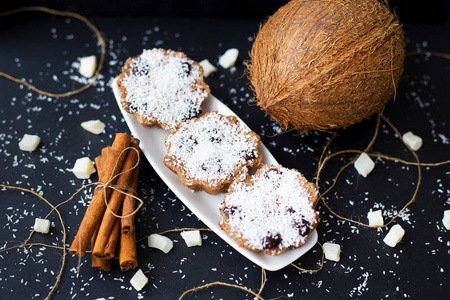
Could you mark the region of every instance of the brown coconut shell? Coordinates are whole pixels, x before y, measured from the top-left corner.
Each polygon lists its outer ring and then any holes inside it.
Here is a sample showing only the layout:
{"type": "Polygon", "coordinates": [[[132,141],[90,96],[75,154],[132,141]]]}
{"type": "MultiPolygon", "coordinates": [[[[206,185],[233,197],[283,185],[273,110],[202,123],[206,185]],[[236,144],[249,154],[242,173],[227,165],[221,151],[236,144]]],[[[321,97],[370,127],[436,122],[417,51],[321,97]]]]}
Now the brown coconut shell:
{"type": "Polygon", "coordinates": [[[312,130],[326,131],[337,128],[343,128],[369,117],[382,109],[387,101],[392,98],[402,73],[405,51],[403,27],[386,6],[375,0],[292,0],[271,16],[260,29],[251,51],[247,71],[258,105],[264,110],[285,129],[294,128],[303,133],[312,130]]]}

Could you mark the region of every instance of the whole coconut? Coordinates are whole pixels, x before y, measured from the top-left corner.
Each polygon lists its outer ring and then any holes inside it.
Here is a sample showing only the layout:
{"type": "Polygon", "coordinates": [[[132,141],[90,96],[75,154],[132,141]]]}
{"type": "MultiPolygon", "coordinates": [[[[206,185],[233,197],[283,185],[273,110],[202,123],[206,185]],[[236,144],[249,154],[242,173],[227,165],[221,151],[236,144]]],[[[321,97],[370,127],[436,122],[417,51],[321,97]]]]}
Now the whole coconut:
{"type": "Polygon", "coordinates": [[[393,97],[403,69],[405,49],[402,26],[386,6],[375,0],[293,0],[282,7],[261,27],[251,50],[247,71],[258,105],[262,108],[285,129],[292,127],[303,133],[312,130],[327,130],[346,127],[362,120],[381,110],[386,102],[393,97]]]}

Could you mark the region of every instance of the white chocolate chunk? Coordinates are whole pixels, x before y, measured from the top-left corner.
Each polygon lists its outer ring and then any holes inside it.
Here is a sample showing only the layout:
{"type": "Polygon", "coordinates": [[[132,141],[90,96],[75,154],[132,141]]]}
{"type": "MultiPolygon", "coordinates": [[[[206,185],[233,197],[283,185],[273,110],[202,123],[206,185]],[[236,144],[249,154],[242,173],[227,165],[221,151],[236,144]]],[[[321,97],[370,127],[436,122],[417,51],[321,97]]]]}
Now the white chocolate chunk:
{"type": "Polygon", "coordinates": [[[447,230],[450,230],[450,209],[444,211],[444,215],[442,220],[443,224],[447,230]]]}
{"type": "Polygon", "coordinates": [[[204,76],[207,77],[213,73],[217,71],[217,68],[210,63],[209,60],[205,59],[199,62],[199,63],[202,67],[204,72],[204,76]]]}
{"type": "Polygon", "coordinates": [[[402,136],[403,141],[413,150],[416,151],[420,149],[423,143],[422,138],[416,135],[415,135],[410,131],[409,131],[402,136]]]}
{"type": "Polygon", "coordinates": [[[33,152],[38,146],[40,142],[40,140],[39,136],[35,135],[24,134],[23,138],[22,139],[19,143],[19,146],[20,150],[25,151],[33,152]]]}
{"type": "Polygon", "coordinates": [[[74,167],[73,167],[72,171],[78,179],[86,179],[90,178],[91,174],[95,173],[95,169],[93,165],[93,163],[88,157],[84,157],[76,160],[74,167]]]}
{"type": "Polygon", "coordinates": [[[50,221],[46,219],[35,218],[35,222],[33,227],[34,231],[42,233],[48,233],[50,228],[50,221]]]}
{"type": "Polygon", "coordinates": [[[382,210],[378,210],[376,211],[372,211],[368,212],[367,216],[369,221],[369,226],[383,226],[384,224],[384,222],[382,214],[382,210]]]}
{"type": "Polygon", "coordinates": [[[80,58],[80,62],[79,71],[81,75],[85,77],[90,78],[93,76],[97,67],[97,63],[96,56],[94,55],[90,56],[80,58]]]}
{"type": "Polygon", "coordinates": [[[405,233],[404,229],[398,224],[397,224],[393,226],[385,237],[383,241],[389,246],[391,247],[395,247],[401,240],[403,237],[405,233]]]}
{"type": "Polygon", "coordinates": [[[354,166],[358,172],[360,174],[364,177],[368,177],[367,176],[374,168],[375,164],[370,157],[370,156],[365,153],[362,153],[359,157],[354,163],[354,166]]]}
{"type": "Polygon", "coordinates": [[[173,247],[173,241],[168,238],[164,236],[157,234],[151,234],[148,238],[148,245],[149,247],[158,249],[162,251],[167,254],[173,247]]]}
{"type": "Polygon", "coordinates": [[[105,124],[99,120],[89,120],[91,121],[86,121],[81,123],[82,128],[85,129],[85,130],[97,135],[104,132],[105,126],[105,124]]]}
{"type": "Polygon", "coordinates": [[[199,230],[194,230],[192,231],[184,231],[180,233],[181,237],[183,238],[186,243],[186,244],[188,247],[197,246],[201,246],[202,244],[202,239],[199,230]]]}
{"type": "Polygon", "coordinates": [[[235,48],[230,48],[232,49],[228,49],[219,59],[219,65],[226,69],[230,68],[230,67],[234,66],[239,54],[239,50],[235,48]]]}
{"type": "Polygon", "coordinates": [[[338,262],[340,259],[341,248],[339,244],[331,243],[332,242],[327,242],[323,244],[324,254],[325,254],[325,258],[332,261],[338,262]]]}
{"type": "Polygon", "coordinates": [[[148,278],[146,277],[141,269],[139,269],[131,279],[130,282],[133,287],[134,288],[138,291],[141,291],[144,286],[148,283],[148,278]]]}

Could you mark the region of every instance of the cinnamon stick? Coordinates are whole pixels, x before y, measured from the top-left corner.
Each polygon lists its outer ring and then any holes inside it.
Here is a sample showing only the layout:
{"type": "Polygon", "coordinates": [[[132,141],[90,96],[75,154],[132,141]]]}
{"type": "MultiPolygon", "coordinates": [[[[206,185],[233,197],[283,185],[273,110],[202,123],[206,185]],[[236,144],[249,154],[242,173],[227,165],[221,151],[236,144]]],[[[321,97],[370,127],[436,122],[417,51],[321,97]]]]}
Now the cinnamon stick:
{"type": "Polygon", "coordinates": [[[123,201],[122,216],[128,216],[121,219],[121,226],[123,234],[128,234],[134,226],[135,219],[135,215],[129,215],[134,212],[136,208],[136,199],[133,197],[136,197],[138,184],[139,174],[140,160],[139,164],[134,171],[133,176],[130,181],[129,189],[129,193],[125,197],[123,201]]]}
{"type": "Polygon", "coordinates": [[[136,199],[132,197],[137,195],[137,191],[139,172],[139,166],[134,171],[133,176],[130,183],[130,189],[129,194],[126,195],[123,202],[122,212],[122,216],[129,216],[121,219],[121,235],[120,244],[119,259],[120,267],[122,271],[126,271],[130,269],[134,269],[138,266],[137,257],[136,240],[135,219],[135,215],[131,213],[135,212],[136,204],[136,199]]]}
{"type": "MultiPolygon", "coordinates": [[[[102,218],[105,208],[105,200],[109,195],[111,189],[105,189],[103,185],[99,185],[95,188],[100,190],[96,193],[94,190],[94,195],[81,223],[76,236],[68,250],[73,254],[84,255],[97,226],[102,218]]],[[[124,150],[130,145],[131,137],[123,133],[118,133],[103,164],[102,172],[99,177],[99,182],[103,184],[115,184],[111,179],[116,176],[121,168],[126,155],[124,150]]]]}
{"type": "MultiPolygon", "coordinates": [[[[106,259],[102,259],[98,257],[93,254],[91,254],[91,266],[92,268],[96,268],[102,271],[110,271],[111,261],[112,260],[106,259]]],[[[91,240],[91,242],[92,248],[95,243],[95,239],[98,231],[98,227],[97,229],[93,236],[91,240]]]]}
{"type": "Polygon", "coordinates": [[[127,233],[128,234],[121,233],[120,243],[119,260],[121,271],[127,271],[131,269],[135,269],[138,264],[137,260],[136,237],[136,233],[133,225],[131,232],[127,233]]]}
{"type": "Polygon", "coordinates": [[[106,258],[106,249],[112,230],[117,218],[115,215],[118,215],[125,195],[128,191],[131,178],[135,170],[138,159],[139,143],[139,139],[132,139],[130,146],[136,150],[129,150],[123,163],[121,171],[116,183],[117,188],[112,191],[108,201],[108,208],[105,210],[93,250],[93,254],[101,258],[106,258]]]}
{"type": "MultiPolygon", "coordinates": [[[[111,261],[105,259],[101,259],[93,254],[91,256],[91,266],[92,268],[96,268],[102,271],[110,271],[111,261]]],[[[95,162],[97,169],[97,173],[100,174],[103,161],[107,154],[103,150],[106,149],[105,147],[104,149],[102,149],[102,155],[95,158],[95,162]]],[[[94,234],[91,240],[91,246],[93,249],[95,242],[95,241],[100,225],[99,223],[94,234]]]]}
{"type": "Polygon", "coordinates": [[[100,156],[102,159],[106,158],[109,152],[111,147],[104,147],[101,151],[101,156],[100,156]]]}
{"type": "Polygon", "coordinates": [[[118,241],[119,243],[120,229],[120,218],[115,217],[115,222],[112,230],[109,236],[109,237],[104,253],[104,257],[99,257],[99,258],[104,260],[108,260],[112,259],[115,255],[117,247],[118,241]]]}

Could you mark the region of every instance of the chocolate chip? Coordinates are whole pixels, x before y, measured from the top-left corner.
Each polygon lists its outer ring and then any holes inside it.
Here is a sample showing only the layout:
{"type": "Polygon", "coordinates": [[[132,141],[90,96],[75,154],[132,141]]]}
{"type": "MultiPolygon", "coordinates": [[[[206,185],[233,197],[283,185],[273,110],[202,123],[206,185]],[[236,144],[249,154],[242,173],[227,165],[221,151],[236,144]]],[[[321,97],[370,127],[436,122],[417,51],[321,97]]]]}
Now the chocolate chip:
{"type": "Polygon", "coordinates": [[[203,165],[200,166],[202,170],[209,173],[218,174],[222,174],[224,171],[222,167],[222,159],[220,158],[215,158],[217,159],[212,159],[201,164],[203,165]]]}
{"type": "Polygon", "coordinates": [[[192,67],[190,63],[186,62],[182,62],[181,65],[181,69],[178,75],[181,78],[185,78],[189,76],[191,72],[192,67]]]}
{"type": "Polygon", "coordinates": [[[201,111],[200,107],[192,100],[190,99],[186,99],[184,102],[188,104],[189,109],[185,111],[180,111],[181,118],[183,122],[197,117],[200,115],[201,111]]]}
{"type": "Polygon", "coordinates": [[[286,214],[294,214],[296,212],[293,207],[290,207],[286,209],[286,214]]]}
{"type": "Polygon", "coordinates": [[[126,102],[125,105],[127,111],[133,111],[135,109],[134,104],[133,106],[130,102],[126,102]]]}
{"type": "Polygon", "coordinates": [[[186,75],[190,75],[192,67],[190,63],[187,62],[183,62],[182,65],[182,69],[186,75]]]}
{"type": "Polygon", "coordinates": [[[270,178],[271,172],[272,174],[281,175],[283,172],[282,171],[276,168],[270,168],[263,172],[265,178],[270,178]]]}
{"type": "Polygon", "coordinates": [[[198,141],[192,134],[191,136],[190,134],[189,139],[193,145],[198,145],[198,141]]]}
{"type": "Polygon", "coordinates": [[[221,137],[217,137],[211,136],[209,140],[213,143],[220,143],[222,142],[222,138],[221,137]]]}
{"type": "Polygon", "coordinates": [[[132,66],[131,72],[133,75],[140,76],[144,76],[148,75],[149,71],[149,69],[143,69],[139,68],[137,64],[136,64],[132,66]]]}
{"type": "Polygon", "coordinates": [[[268,250],[276,247],[280,244],[282,240],[281,235],[280,233],[272,234],[274,233],[270,233],[265,237],[264,237],[262,241],[262,245],[263,249],[268,250]]]}
{"type": "Polygon", "coordinates": [[[244,159],[248,161],[252,160],[256,158],[256,155],[254,151],[243,151],[243,153],[241,155],[244,159]]]}
{"type": "Polygon", "coordinates": [[[299,235],[303,236],[307,236],[310,232],[311,230],[310,223],[303,218],[302,218],[299,220],[294,221],[292,226],[297,229],[298,229],[299,235]]]}
{"type": "Polygon", "coordinates": [[[235,215],[235,213],[239,210],[237,206],[230,206],[228,207],[229,206],[225,207],[223,211],[224,215],[228,218],[231,216],[235,215]]]}
{"type": "MultiPolygon", "coordinates": [[[[134,112],[138,111],[138,106],[134,103],[130,102],[126,102],[125,106],[127,111],[134,112]]],[[[147,103],[142,103],[141,106],[143,111],[145,111],[147,108],[147,103]]]]}
{"type": "Polygon", "coordinates": [[[193,152],[194,148],[198,143],[198,141],[194,136],[190,135],[187,137],[183,137],[181,143],[179,143],[177,144],[179,149],[184,149],[185,151],[190,153],[193,152]]]}

